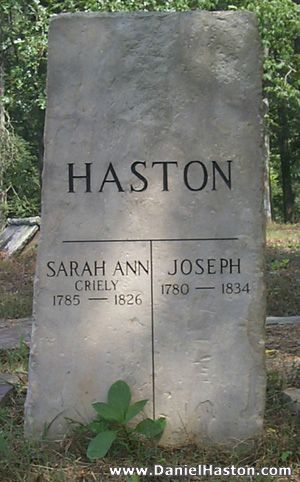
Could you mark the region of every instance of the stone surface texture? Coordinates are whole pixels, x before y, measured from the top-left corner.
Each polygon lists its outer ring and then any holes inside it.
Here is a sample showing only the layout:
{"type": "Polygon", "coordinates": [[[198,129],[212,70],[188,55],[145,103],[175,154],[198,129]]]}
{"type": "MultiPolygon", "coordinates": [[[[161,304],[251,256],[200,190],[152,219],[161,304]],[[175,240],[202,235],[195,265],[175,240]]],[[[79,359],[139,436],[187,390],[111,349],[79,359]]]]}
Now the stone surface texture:
{"type": "Polygon", "coordinates": [[[27,344],[31,343],[30,342],[32,327],[32,319],[28,318],[21,319],[0,319],[0,347],[6,349],[16,348],[20,346],[23,340],[27,344]]]}
{"type": "Polygon", "coordinates": [[[300,388],[291,387],[286,389],[285,389],[283,393],[284,397],[289,404],[289,406],[292,412],[300,415],[300,388]]]}
{"type": "Polygon", "coordinates": [[[11,384],[7,383],[1,383],[0,381],[0,407],[4,407],[6,405],[8,401],[10,396],[14,390],[14,388],[11,384]]]}
{"type": "Polygon", "coordinates": [[[275,325],[280,324],[278,325],[295,324],[300,324],[300,316],[293,316],[281,317],[269,316],[271,317],[267,317],[266,322],[267,325],[275,325]]]}
{"type": "Polygon", "coordinates": [[[32,239],[39,229],[40,221],[40,217],[32,217],[23,219],[19,218],[13,219],[8,219],[7,224],[4,230],[0,234],[0,257],[6,258],[17,254],[21,252],[24,248],[32,239]]]}
{"type": "Polygon", "coordinates": [[[20,377],[14,373],[0,373],[0,384],[3,385],[8,384],[14,386],[20,383],[20,377]]]}
{"type": "Polygon", "coordinates": [[[7,403],[9,400],[11,394],[13,393],[15,385],[19,384],[20,383],[20,379],[16,374],[8,373],[0,373],[0,407],[4,407],[7,403]]]}
{"type": "Polygon", "coordinates": [[[146,415],[167,416],[167,427],[161,443],[171,445],[202,441],[227,443],[258,435],[262,429],[265,395],[264,338],[265,307],[263,269],[264,230],[263,207],[263,142],[261,112],[261,50],[256,19],[251,13],[194,11],[185,13],[87,14],[63,15],[53,19],[50,26],[48,88],[41,235],[35,290],[35,301],[29,387],[26,403],[26,434],[30,437],[40,437],[46,424],[53,422],[48,436],[61,437],[68,427],[65,417],[86,421],[95,415],[91,405],[95,401],[105,401],[108,387],[119,378],[131,385],[134,400],[149,398],[146,415]],[[85,176],[90,168],[90,186],[85,178],[72,178],[69,168],[75,176],[85,176]],[[164,161],[178,164],[152,164],[164,161]]]}

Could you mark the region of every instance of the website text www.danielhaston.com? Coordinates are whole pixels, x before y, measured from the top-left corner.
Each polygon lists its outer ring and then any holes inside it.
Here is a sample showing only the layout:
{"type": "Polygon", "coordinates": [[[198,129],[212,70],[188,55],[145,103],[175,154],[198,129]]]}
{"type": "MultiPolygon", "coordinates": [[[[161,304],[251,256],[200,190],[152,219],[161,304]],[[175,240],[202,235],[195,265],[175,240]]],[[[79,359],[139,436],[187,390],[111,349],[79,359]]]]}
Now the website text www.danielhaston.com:
{"type": "Polygon", "coordinates": [[[258,477],[256,476],[288,477],[292,477],[292,469],[289,467],[263,467],[259,468],[251,467],[238,467],[233,465],[224,467],[222,467],[211,465],[199,465],[189,466],[185,465],[179,466],[163,466],[158,464],[151,467],[110,467],[109,470],[111,476],[146,476],[157,477],[161,476],[168,477],[175,477],[180,478],[197,476],[214,477],[258,477]]]}

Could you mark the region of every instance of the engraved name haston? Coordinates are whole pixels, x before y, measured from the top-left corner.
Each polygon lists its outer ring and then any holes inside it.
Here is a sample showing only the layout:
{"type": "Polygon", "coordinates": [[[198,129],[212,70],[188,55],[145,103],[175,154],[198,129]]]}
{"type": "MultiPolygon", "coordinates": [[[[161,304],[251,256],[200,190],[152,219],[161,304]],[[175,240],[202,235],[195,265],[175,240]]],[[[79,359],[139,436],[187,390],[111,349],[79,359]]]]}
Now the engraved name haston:
{"type": "Polygon", "coordinates": [[[83,192],[89,193],[94,192],[103,192],[109,189],[113,189],[117,192],[125,192],[134,193],[143,192],[150,188],[153,181],[153,175],[151,176],[152,182],[149,178],[149,171],[155,170],[155,182],[160,183],[162,191],[169,191],[174,189],[174,176],[178,176],[182,181],[182,185],[189,191],[196,192],[206,190],[216,191],[221,187],[231,190],[232,186],[232,161],[209,161],[191,160],[183,164],[173,160],[147,161],[137,160],[128,165],[129,173],[128,171],[127,182],[124,181],[121,174],[111,161],[100,173],[94,163],[84,163],[80,165],[72,163],[68,163],[68,193],[83,192]]]}

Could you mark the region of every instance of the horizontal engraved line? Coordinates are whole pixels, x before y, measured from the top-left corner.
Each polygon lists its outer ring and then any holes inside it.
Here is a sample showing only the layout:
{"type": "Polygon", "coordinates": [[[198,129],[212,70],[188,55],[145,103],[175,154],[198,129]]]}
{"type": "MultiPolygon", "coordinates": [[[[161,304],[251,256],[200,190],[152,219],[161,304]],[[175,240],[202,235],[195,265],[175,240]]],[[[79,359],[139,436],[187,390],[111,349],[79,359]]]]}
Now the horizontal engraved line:
{"type": "Polygon", "coordinates": [[[197,287],[194,289],[199,290],[213,290],[216,288],[214,287],[197,287]]]}
{"type": "Polygon", "coordinates": [[[100,300],[108,300],[108,298],[88,298],[88,300],[97,300],[95,301],[100,300]]]}
{"type": "Polygon", "coordinates": [[[173,238],[167,239],[160,238],[162,239],[129,239],[107,240],[63,240],[62,243],[103,243],[108,242],[106,243],[121,242],[171,242],[194,241],[234,241],[240,239],[237,237],[222,237],[218,238],[180,238],[177,239],[173,238]]]}

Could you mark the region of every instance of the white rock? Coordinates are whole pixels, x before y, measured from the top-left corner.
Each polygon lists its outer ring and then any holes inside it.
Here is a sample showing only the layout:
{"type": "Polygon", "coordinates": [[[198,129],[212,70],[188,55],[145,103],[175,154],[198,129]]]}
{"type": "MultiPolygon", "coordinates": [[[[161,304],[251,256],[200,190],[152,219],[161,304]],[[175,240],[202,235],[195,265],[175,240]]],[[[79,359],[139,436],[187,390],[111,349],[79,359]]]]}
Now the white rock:
{"type": "Polygon", "coordinates": [[[300,388],[297,388],[291,387],[286,389],[285,389],[283,393],[287,401],[288,401],[292,412],[300,414],[300,388]]]}

